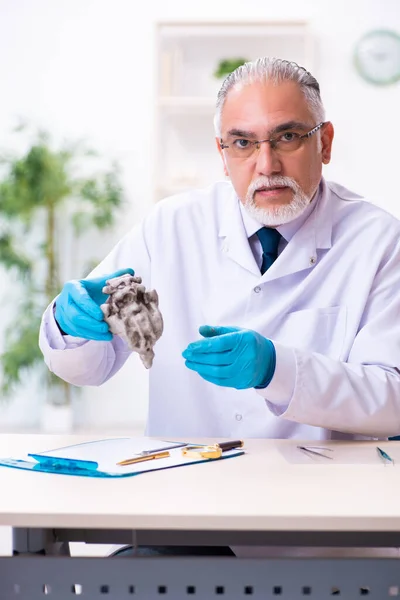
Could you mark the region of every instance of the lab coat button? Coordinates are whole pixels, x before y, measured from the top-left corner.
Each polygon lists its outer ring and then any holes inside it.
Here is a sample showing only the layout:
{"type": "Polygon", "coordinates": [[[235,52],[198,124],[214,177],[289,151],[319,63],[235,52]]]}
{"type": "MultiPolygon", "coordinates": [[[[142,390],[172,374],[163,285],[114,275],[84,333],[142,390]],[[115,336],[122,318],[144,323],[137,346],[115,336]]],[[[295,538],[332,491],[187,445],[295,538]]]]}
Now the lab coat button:
{"type": "Polygon", "coordinates": [[[243,417],[242,416],[241,414],[236,414],[236,419],[237,421],[241,421],[243,417]]]}
{"type": "Polygon", "coordinates": [[[261,287],[260,286],[256,286],[254,289],[254,290],[255,293],[259,293],[261,291],[261,287]]]}

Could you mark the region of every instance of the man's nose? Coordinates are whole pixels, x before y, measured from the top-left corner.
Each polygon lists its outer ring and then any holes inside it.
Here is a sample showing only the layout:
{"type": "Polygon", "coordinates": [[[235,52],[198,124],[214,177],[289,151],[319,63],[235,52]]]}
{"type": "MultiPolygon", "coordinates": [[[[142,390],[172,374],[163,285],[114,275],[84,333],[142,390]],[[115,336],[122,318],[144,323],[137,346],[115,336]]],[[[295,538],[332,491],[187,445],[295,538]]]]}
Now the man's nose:
{"type": "Polygon", "coordinates": [[[258,175],[262,175],[269,176],[273,174],[281,173],[282,169],[282,164],[279,156],[277,152],[272,149],[269,142],[264,142],[260,144],[259,149],[255,149],[256,155],[256,168],[258,175]]]}

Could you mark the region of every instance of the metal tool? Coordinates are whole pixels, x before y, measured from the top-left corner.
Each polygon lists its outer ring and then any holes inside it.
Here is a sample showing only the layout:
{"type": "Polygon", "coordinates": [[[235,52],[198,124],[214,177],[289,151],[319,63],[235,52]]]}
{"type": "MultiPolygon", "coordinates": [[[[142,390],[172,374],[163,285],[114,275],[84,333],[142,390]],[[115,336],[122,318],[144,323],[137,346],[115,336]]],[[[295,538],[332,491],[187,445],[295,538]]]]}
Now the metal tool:
{"type": "Polygon", "coordinates": [[[333,460],[333,457],[327,455],[323,453],[325,452],[333,452],[333,449],[325,447],[313,446],[302,446],[298,445],[297,448],[302,451],[307,453],[328,459],[333,460]]]}
{"type": "Polygon", "coordinates": [[[187,446],[187,443],[174,443],[174,444],[162,447],[163,448],[158,448],[149,450],[145,450],[140,453],[141,456],[145,456],[150,454],[154,454],[154,453],[163,451],[182,447],[187,446]]]}
{"type": "Polygon", "coordinates": [[[384,465],[390,464],[393,466],[395,465],[395,461],[394,460],[389,454],[380,448],[378,447],[376,447],[378,454],[384,465]]]}

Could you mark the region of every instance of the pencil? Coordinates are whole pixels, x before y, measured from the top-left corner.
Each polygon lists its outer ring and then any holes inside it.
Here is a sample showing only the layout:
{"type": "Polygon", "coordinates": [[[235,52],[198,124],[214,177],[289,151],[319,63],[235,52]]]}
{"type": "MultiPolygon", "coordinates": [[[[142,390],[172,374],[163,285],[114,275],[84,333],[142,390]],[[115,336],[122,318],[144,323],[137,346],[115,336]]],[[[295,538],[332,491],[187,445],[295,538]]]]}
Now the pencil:
{"type": "Polygon", "coordinates": [[[117,463],[115,463],[119,466],[126,466],[140,462],[148,461],[149,460],[156,459],[165,458],[170,456],[170,453],[167,451],[163,452],[160,452],[149,455],[144,456],[140,456],[124,460],[117,463]]]}

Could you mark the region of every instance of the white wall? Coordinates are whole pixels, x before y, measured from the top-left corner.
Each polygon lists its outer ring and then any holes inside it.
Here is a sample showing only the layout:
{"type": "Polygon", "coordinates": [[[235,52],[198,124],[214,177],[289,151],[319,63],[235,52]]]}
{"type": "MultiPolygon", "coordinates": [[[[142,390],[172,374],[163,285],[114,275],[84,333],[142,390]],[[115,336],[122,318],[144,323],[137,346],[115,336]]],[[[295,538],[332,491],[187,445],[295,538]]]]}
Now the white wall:
{"type": "MultiPolygon", "coordinates": [[[[399,187],[392,182],[398,170],[400,85],[378,89],[362,81],[352,69],[352,54],[356,40],[369,29],[381,27],[400,29],[400,0],[302,0],[287,0],[279,3],[265,0],[206,0],[196,3],[179,0],[151,0],[142,3],[135,0],[0,0],[0,146],[4,146],[10,139],[8,134],[18,115],[30,118],[59,137],[75,138],[85,136],[102,152],[119,160],[123,167],[124,183],[130,202],[115,234],[107,240],[108,247],[151,207],[154,74],[154,22],[161,20],[185,21],[192,20],[308,20],[315,35],[317,63],[314,72],[320,82],[328,117],[336,127],[333,162],[326,170],[327,177],[338,181],[369,197],[372,201],[400,217],[399,187]]],[[[85,390],[80,403],[80,421],[96,427],[141,426],[146,416],[147,381],[138,360],[130,360],[118,375],[102,388],[85,390]]],[[[3,419],[14,424],[30,405],[33,411],[36,401],[22,394],[3,414],[3,419]]],[[[3,273],[0,280],[1,287],[7,282],[3,273]]]]}

